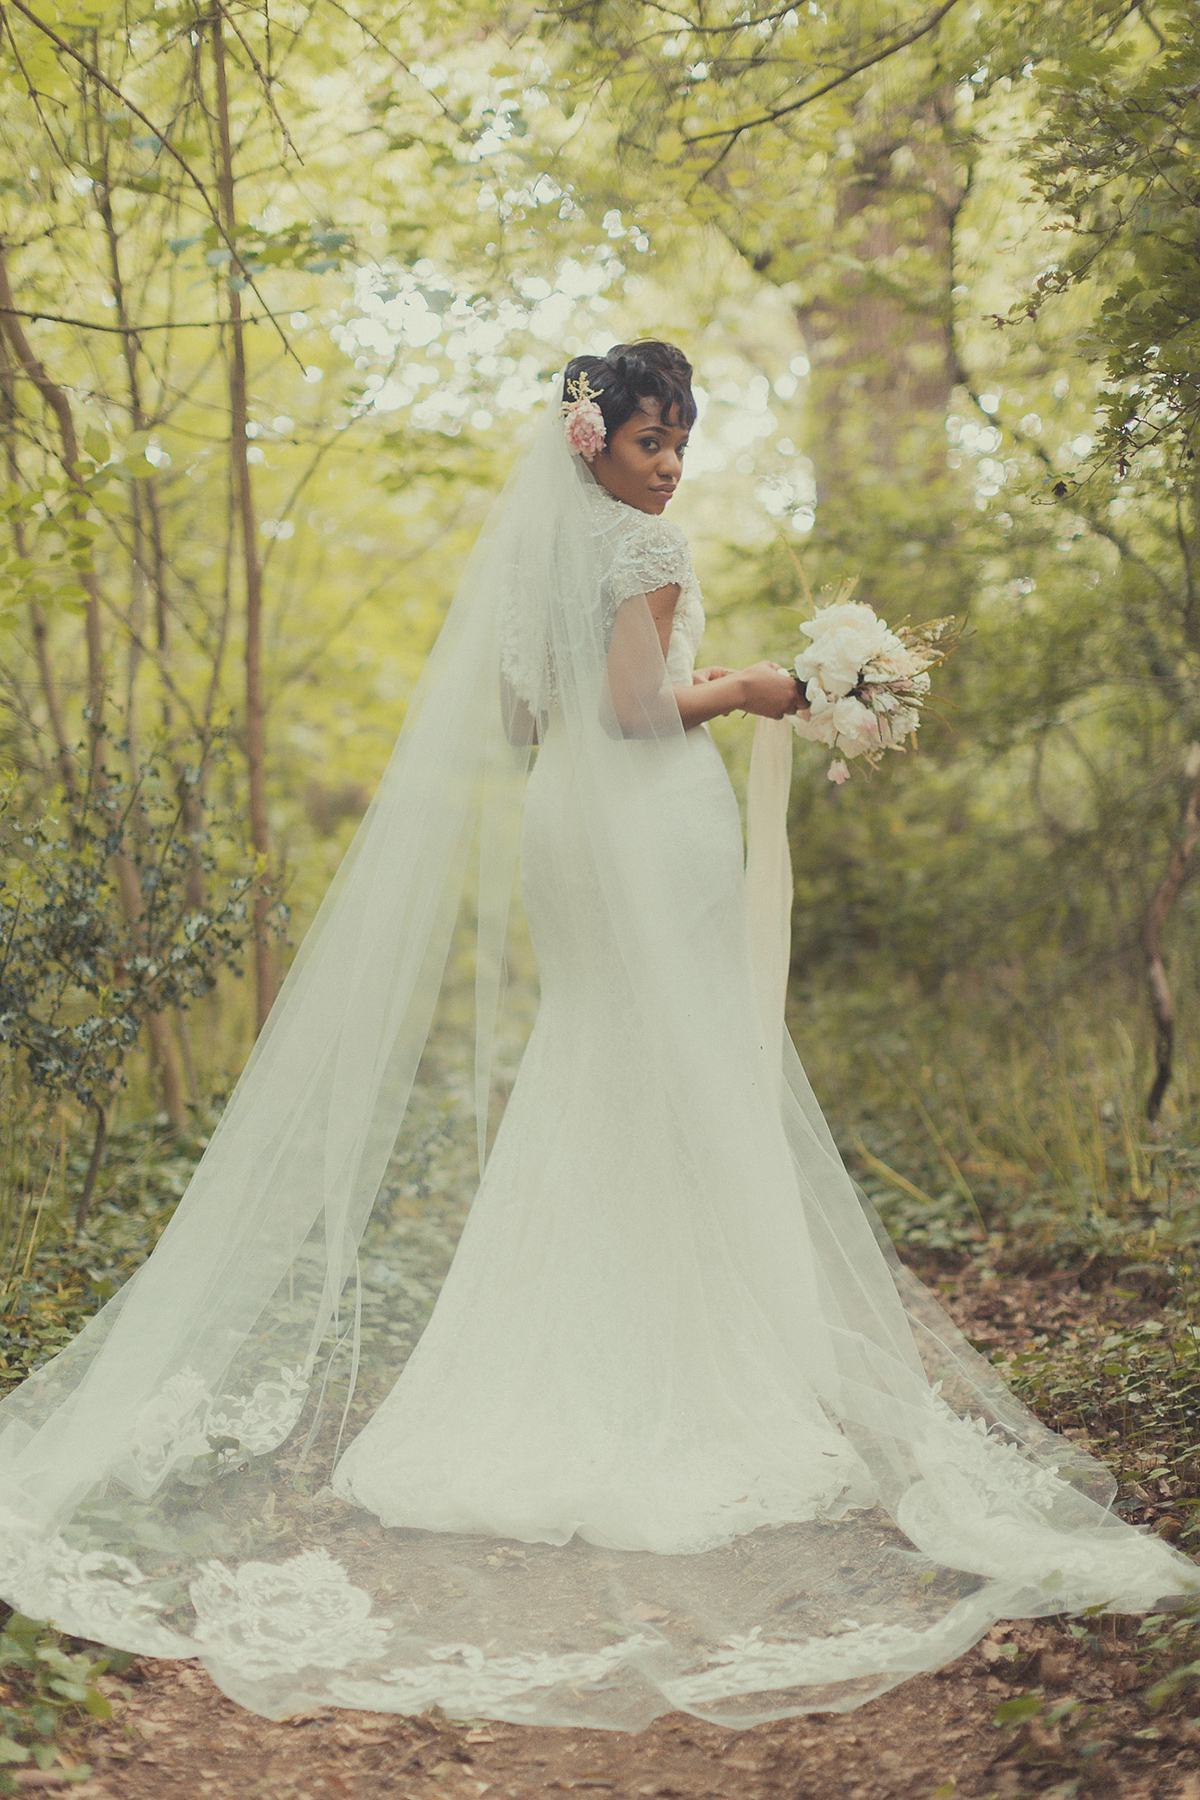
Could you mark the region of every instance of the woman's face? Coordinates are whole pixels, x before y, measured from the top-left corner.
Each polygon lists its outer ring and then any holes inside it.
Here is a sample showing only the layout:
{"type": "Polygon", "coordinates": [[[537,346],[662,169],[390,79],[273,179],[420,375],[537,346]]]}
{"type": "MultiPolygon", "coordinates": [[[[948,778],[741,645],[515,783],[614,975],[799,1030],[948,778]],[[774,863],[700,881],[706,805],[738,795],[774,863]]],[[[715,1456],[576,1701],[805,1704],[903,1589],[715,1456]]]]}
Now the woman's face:
{"type": "Polygon", "coordinates": [[[683,454],[691,427],[662,423],[660,402],[647,397],[640,402],[638,410],[614,432],[605,448],[588,464],[596,480],[618,499],[646,513],[662,514],[681,477],[683,454]]]}

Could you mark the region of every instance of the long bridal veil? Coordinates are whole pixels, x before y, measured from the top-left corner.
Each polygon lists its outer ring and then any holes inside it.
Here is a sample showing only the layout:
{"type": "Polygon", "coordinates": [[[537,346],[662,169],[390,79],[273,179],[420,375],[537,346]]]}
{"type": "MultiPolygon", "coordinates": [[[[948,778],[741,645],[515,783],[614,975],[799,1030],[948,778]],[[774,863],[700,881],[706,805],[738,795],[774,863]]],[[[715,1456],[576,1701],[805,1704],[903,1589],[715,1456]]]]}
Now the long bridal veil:
{"type": "MultiPolygon", "coordinates": [[[[199,1657],[228,1694],[274,1717],[316,1703],[632,1727],[677,1706],[732,1724],[808,1708],[846,1708],[963,1650],[997,1618],[1098,1606],[1137,1610],[1197,1585],[1192,1563],[1112,1517],[1108,1474],[1019,1406],[893,1257],[848,1178],[786,1033],[781,1046],[758,1001],[739,879],[717,895],[698,884],[678,812],[691,757],[645,599],[612,594],[597,555],[590,475],[566,450],[554,402],[481,533],[377,794],[172,1222],[148,1262],[72,1343],[0,1406],[0,1590],[15,1606],[76,1633],[154,1655],[199,1657]],[[496,1246],[495,1279],[519,1305],[540,1364],[522,1376],[560,1407],[549,1428],[605,1480],[630,1417],[659,1486],[634,1523],[599,1499],[573,1532],[542,1529],[535,1499],[512,1506],[505,1531],[390,1526],[345,1497],[336,1463],[388,1394],[430,1313],[487,1157],[492,1076],[529,765],[552,747],[566,780],[563,821],[589,874],[577,893],[624,1009],[622,1108],[611,1151],[612,1203],[582,1225],[565,1200],[560,1229],[622,1233],[624,1280],[586,1294],[586,1314],[544,1282],[587,1252],[510,1233],[496,1246]],[[689,1511],[691,1470],[738,1469],[738,1441],[767,1445],[772,1487],[717,1492],[689,1511]],[[804,1435],[837,1469],[800,1504],[786,1447],[804,1435]],[[616,1423],[600,1414],[618,1386],[631,1405],[616,1423]]],[[[511,1333],[477,1369],[481,1484],[513,1352],[511,1333]]]]}

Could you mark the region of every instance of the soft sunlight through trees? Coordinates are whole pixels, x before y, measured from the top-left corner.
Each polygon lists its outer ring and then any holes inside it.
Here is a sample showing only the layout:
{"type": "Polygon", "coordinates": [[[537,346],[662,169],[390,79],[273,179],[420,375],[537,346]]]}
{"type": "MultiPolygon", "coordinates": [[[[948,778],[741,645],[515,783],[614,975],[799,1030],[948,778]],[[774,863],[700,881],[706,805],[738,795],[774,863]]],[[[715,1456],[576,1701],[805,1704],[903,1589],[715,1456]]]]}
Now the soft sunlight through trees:
{"type": "MultiPolygon", "coordinates": [[[[1157,1190],[1139,1113],[1186,1132],[1195,1105],[1195,860],[1200,800],[1200,611],[1197,605],[1196,51],[1187,6],[1102,0],[950,0],[901,13],[871,4],[660,8],[595,0],[543,10],[374,4],[51,6],[4,4],[0,403],[5,419],[2,607],[7,905],[34,880],[20,835],[76,856],[82,789],[125,793],[105,876],[131,942],[149,941],[152,818],[136,796],[147,761],[172,785],[193,848],[182,901],[191,920],[216,919],[231,881],[247,884],[246,990],[223,973],[211,994],[148,988],[125,1108],[185,1127],[236,1074],[286,961],[372,791],[473,534],[550,375],[570,353],[647,332],[678,338],[695,360],[703,410],[680,507],[705,578],[713,659],[786,652],[796,636],[794,551],[815,588],[860,570],[861,592],[895,620],[955,612],[970,625],[917,755],[835,796],[803,757],[793,796],[795,1026],[826,1092],[879,1155],[915,1131],[936,1168],[974,1158],[998,1194],[1053,1188],[1103,1217],[1121,1191],[1157,1190]]],[[[6,1105],[20,1113],[32,1073],[15,948],[2,969],[6,1105]]],[[[57,998],[63,1032],[87,1031],[93,1003],[84,964],[57,998]]],[[[720,727],[735,765],[747,754],[743,726],[720,727]]]]}

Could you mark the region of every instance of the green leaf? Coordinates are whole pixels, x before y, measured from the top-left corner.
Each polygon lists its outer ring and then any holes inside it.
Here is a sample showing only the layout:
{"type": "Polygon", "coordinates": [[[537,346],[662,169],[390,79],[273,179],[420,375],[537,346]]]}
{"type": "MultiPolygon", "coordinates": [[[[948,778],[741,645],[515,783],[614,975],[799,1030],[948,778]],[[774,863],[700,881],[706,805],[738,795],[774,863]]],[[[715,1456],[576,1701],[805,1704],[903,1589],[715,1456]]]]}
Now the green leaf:
{"type": "Polygon", "coordinates": [[[68,1679],[56,1678],[49,1683],[50,1690],[77,1704],[85,1704],[88,1697],[88,1689],[86,1685],[77,1679],[73,1680],[68,1679]]]}
{"type": "Polygon", "coordinates": [[[110,454],[110,446],[108,437],[103,431],[96,427],[89,427],[84,433],[84,447],[88,455],[99,464],[106,462],[110,454]]]}
{"type": "Polygon", "coordinates": [[[1017,1696],[1001,1704],[993,1715],[996,1724],[1010,1724],[1021,1723],[1033,1718],[1041,1713],[1044,1702],[1042,1696],[1030,1693],[1017,1696]]]}
{"type": "Polygon", "coordinates": [[[0,1735],[0,1764],[16,1764],[28,1761],[30,1757],[30,1750],[25,1746],[20,1745],[10,1738],[0,1735]]]}

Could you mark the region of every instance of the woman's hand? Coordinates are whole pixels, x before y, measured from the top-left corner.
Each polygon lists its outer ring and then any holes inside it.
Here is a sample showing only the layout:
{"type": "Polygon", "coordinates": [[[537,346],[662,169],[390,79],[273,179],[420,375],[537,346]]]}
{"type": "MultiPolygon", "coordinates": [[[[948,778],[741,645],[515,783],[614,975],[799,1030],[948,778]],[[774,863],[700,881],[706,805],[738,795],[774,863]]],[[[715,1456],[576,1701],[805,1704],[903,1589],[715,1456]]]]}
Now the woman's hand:
{"type": "Polygon", "coordinates": [[[769,661],[761,661],[740,672],[735,678],[741,684],[742,696],[739,703],[744,711],[772,719],[781,719],[802,709],[807,710],[807,705],[796,677],[779,665],[769,661]]]}
{"type": "Polygon", "coordinates": [[[807,712],[808,706],[803,691],[794,676],[773,662],[763,661],[741,671],[715,667],[695,671],[688,687],[676,686],[673,690],[684,728],[689,729],[718,717],[741,711],[777,719],[799,711],[807,712]]]}

